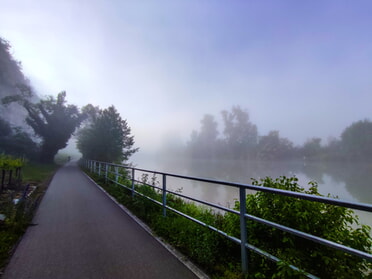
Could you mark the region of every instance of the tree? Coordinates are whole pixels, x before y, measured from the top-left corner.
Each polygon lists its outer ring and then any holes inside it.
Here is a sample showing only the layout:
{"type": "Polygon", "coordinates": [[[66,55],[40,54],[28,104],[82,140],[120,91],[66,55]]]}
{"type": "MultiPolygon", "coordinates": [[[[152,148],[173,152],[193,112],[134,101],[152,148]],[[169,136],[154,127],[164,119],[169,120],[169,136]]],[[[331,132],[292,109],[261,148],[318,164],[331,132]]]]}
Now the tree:
{"type": "Polygon", "coordinates": [[[79,112],[78,106],[66,104],[66,92],[59,93],[57,97],[49,96],[35,104],[30,101],[29,96],[32,96],[31,89],[26,86],[21,88],[21,94],[3,98],[3,103],[7,104],[13,102],[18,102],[25,108],[28,114],[26,118],[26,122],[42,140],[40,150],[40,161],[47,163],[53,162],[54,157],[59,150],[67,146],[68,141],[75,130],[80,124],[86,116],[79,112]]]}
{"type": "Polygon", "coordinates": [[[233,107],[231,112],[226,111],[222,111],[222,115],[224,124],[224,128],[225,142],[233,158],[238,159],[244,159],[254,155],[255,150],[258,141],[258,137],[257,126],[249,121],[249,115],[247,111],[243,110],[238,106],[233,107]]]}
{"type": "Polygon", "coordinates": [[[4,120],[1,117],[0,119],[0,137],[6,137],[10,135],[11,135],[12,131],[11,127],[8,122],[4,120]]]}
{"type": "Polygon", "coordinates": [[[120,115],[116,110],[114,106],[110,106],[108,109],[100,110],[91,119],[90,123],[85,127],[81,129],[78,133],[77,147],[82,154],[84,158],[108,162],[116,162],[120,163],[123,161],[127,161],[132,154],[138,151],[138,148],[133,148],[134,142],[134,137],[130,135],[131,130],[127,123],[127,121],[122,119],[120,115]]]}
{"type": "Polygon", "coordinates": [[[10,43],[0,37],[0,96],[3,96],[11,94],[16,94],[16,84],[27,84],[29,83],[23,74],[21,68],[21,63],[17,61],[13,58],[10,50],[11,48],[10,43]]]}
{"type": "Polygon", "coordinates": [[[305,142],[302,148],[303,157],[312,159],[316,158],[319,158],[323,151],[323,149],[321,145],[321,138],[311,138],[305,142]]]}
{"type": "Polygon", "coordinates": [[[29,159],[34,159],[37,153],[38,149],[37,144],[32,140],[30,136],[19,127],[11,127],[9,123],[4,120],[0,118],[0,154],[3,153],[10,155],[18,157],[26,157],[29,159]]]}
{"type": "Polygon", "coordinates": [[[345,154],[349,159],[360,160],[371,160],[372,156],[372,122],[366,119],[367,120],[362,120],[354,123],[345,129],[341,135],[341,145],[343,150],[345,154]]]}
{"type": "MultiPolygon", "coordinates": [[[[24,75],[22,71],[21,63],[15,60],[11,53],[11,47],[8,41],[5,40],[0,37],[0,99],[6,96],[13,96],[18,94],[19,90],[18,86],[29,85],[29,82],[24,75]]],[[[14,103],[9,106],[0,106],[0,114],[3,119],[7,121],[12,125],[21,126],[26,126],[24,122],[27,113],[26,112],[23,107],[16,103],[14,103]]]]}
{"type": "Polygon", "coordinates": [[[293,143],[286,138],[280,138],[279,131],[269,131],[268,135],[260,137],[259,142],[257,148],[257,157],[261,159],[267,160],[286,159],[290,158],[293,153],[293,143]]]}
{"type": "Polygon", "coordinates": [[[189,151],[193,157],[201,157],[206,159],[210,159],[216,155],[218,151],[218,136],[217,123],[212,115],[206,114],[201,121],[201,127],[200,132],[193,131],[191,135],[191,139],[188,143],[188,147],[189,151]]]}
{"type": "Polygon", "coordinates": [[[332,160],[339,161],[343,159],[343,155],[344,155],[342,152],[341,140],[334,137],[330,137],[325,147],[323,148],[324,150],[325,159],[328,160],[332,160]]]}

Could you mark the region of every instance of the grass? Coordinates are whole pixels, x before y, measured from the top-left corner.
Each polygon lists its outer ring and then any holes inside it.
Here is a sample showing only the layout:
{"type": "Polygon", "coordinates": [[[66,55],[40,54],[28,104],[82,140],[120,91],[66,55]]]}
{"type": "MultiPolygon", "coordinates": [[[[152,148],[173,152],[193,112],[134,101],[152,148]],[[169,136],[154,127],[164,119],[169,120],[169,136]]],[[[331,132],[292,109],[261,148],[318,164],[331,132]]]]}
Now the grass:
{"type": "MultiPolygon", "coordinates": [[[[283,260],[275,263],[252,252],[248,252],[250,274],[244,275],[240,273],[240,246],[209,230],[167,209],[167,217],[162,217],[162,207],[139,195],[132,196],[130,190],[110,182],[105,182],[105,179],[94,174],[87,173],[112,196],[148,225],[155,233],[182,253],[200,267],[214,279],[267,278],[306,278],[303,271],[293,271],[288,264],[293,264],[318,276],[329,278],[372,278],[372,265],[365,260],[332,250],[327,247],[314,244],[268,227],[251,220],[247,221],[248,236],[250,243],[283,260]]],[[[276,196],[260,192],[247,196],[247,210],[250,214],[276,222],[315,235],[370,253],[372,240],[369,235],[370,228],[365,225],[354,230],[348,225],[358,220],[351,216],[352,211],[348,211],[341,207],[332,207],[327,211],[328,205],[299,200],[290,200],[286,197],[276,196]],[[321,232],[316,234],[309,229],[321,232]],[[257,210],[262,210],[264,214],[257,210]]],[[[240,237],[240,223],[239,216],[233,213],[219,214],[203,206],[191,202],[187,202],[173,194],[167,194],[167,204],[171,207],[237,238],[240,237]]],[[[297,178],[291,178],[281,177],[277,179],[266,177],[264,186],[300,192],[305,191],[297,185],[297,178]]],[[[135,184],[136,191],[144,194],[154,200],[161,201],[162,197],[161,191],[150,186],[157,184],[143,176],[142,183],[135,184]]],[[[118,181],[123,185],[131,187],[131,181],[122,176],[118,181]]],[[[311,194],[317,194],[316,184],[312,183],[311,194]]],[[[238,202],[233,209],[239,210],[238,202]]],[[[259,181],[255,181],[256,185],[262,186],[259,181]]]]}
{"type": "Polygon", "coordinates": [[[11,198],[19,194],[16,190],[8,189],[1,194],[0,199],[1,207],[0,212],[7,217],[4,222],[0,222],[0,277],[1,275],[1,270],[4,269],[19,239],[23,235],[31,221],[35,211],[48,185],[50,180],[55,172],[60,166],[53,164],[47,164],[27,163],[22,169],[22,184],[23,186],[28,184],[37,186],[36,190],[24,202],[14,205],[11,198]]]}
{"type": "MultiPolygon", "coordinates": [[[[124,205],[134,214],[147,224],[153,231],[153,232],[186,256],[195,264],[207,273],[212,279],[240,279],[245,277],[241,274],[240,265],[240,247],[216,233],[176,214],[170,211],[167,212],[167,217],[162,217],[162,208],[147,199],[137,195],[133,198],[131,195],[131,191],[112,183],[105,183],[104,179],[93,174],[88,174],[94,179],[112,196],[120,203],[124,205]]],[[[205,207],[197,205],[193,203],[189,203],[174,195],[168,193],[167,198],[168,205],[180,211],[219,229],[224,229],[225,224],[223,216],[210,210],[205,207]]],[[[137,191],[148,196],[157,201],[161,201],[162,197],[161,193],[150,186],[138,184],[135,187],[137,191]]],[[[132,185],[130,180],[121,179],[121,183],[129,187],[132,185]]]]}
{"type": "Polygon", "coordinates": [[[22,170],[22,179],[24,184],[31,183],[38,183],[36,184],[42,183],[48,180],[60,166],[53,164],[47,164],[27,163],[22,170]]]}

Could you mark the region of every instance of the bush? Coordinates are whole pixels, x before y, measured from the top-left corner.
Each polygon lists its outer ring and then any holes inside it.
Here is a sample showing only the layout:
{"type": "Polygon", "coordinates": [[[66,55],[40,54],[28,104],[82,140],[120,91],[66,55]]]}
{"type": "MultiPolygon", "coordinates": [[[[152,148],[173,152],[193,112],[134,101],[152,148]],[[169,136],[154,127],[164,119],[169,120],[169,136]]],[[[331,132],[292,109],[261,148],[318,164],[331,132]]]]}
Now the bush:
{"type": "MultiPolygon", "coordinates": [[[[295,272],[288,266],[291,264],[322,278],[355,278],[368,277],[368,271],[372,268],[371,264],[359,258],[292,235],[247,219],[248,239],[249,243],[276,256],[284,261],[276,264],[265,258],[252,252],[249,256],[249,274],[245,276],[241,274],[240,246],[210,230],[169,210],[166,217],[162,217],[162,208],[158,205],[139,195],[131,196],[131,191],[115,184],[109,183],[104,184],[101,177],[102,186],[113,196],[151,227],[154,232],[187,256],[192,261],[207,271],[212,278],[303,278],[303,272],[295,272]]],[[[254,194],[247,195],[247,213],[299,230],[370,253],[372,244],[369,226],[360,225],[352,210],[341,207],[335,206],[267,193],[259,192],[254,194]]],[[[220,214],[193,203],[189,203],[173,194],[167,194],[167,202],[169,206],[209,225],[222,230],[232,236],[240,238],[240,227],[239,216],[232,213],[220,214]]],[[[254,185],[305,193],[319,196],[316,183],[311,182],[308,191],[299,186],[297,178],[291,178],[281,177],[275,180],[268,177],[259,181],[253,180],[254,185]]],[[[156,181],[145,176],[142,184],[135,185],[136,190],[149,196],[157,201],[161,201],[161,192],[149,185],[156,185],[156,181]]],[[[122,176],[118,182],[131,188],[131,181],[122,176]]],[[[235,202],[235,210],[239,210],[239,203],[235,202]]]]}
{"type": "MultiPolygon", "coordinates": [[[[323,278],[362,278],[371,270],[372,265],[365,260],[313,242],[267,226],[251,220],[247,220],[248,242],[274,255],[283,260],[274,270],[267,262],[262,262],[261,257],[252,254],[250,258],[251,269],[255,268],[274,278],[282,278],[289,274],[295,276],[294,272],[289,269],[288,264],[292,264],[306,271],[323,278]]],[[[357,216],[349,209],[341,207],[263,192],[259,192],[247,196],[247,213],[274,222],[360,250],[371,253],[371,245],[370,228],[365,225],[360,225],[357,216]]],[[[253,185],[280,189],[320,196],[315,182],[309,182],[310,188],[306,190],[298,185],[298,180],[295,176],[290,178],[284,177],[274,179],[267,177],[259,181],[253,179],[253,185]]],[[[239,236],[239,216],[230,213],[226,215],[228,228],[233,235],[239,236]]],[[[239,210],[239,205],[237,201],[234,209],[239,210]]]]}

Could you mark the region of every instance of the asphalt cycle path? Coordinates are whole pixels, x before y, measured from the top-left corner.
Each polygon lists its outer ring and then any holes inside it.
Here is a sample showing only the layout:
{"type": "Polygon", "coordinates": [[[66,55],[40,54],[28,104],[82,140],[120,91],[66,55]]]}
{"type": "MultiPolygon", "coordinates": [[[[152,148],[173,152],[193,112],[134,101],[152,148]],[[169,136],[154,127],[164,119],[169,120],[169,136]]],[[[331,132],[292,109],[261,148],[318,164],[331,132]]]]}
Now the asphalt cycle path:
{"type": "Polygon", "coordinates": [[[130,278],[143,279],[152,278],[170,279],[179,278],[192,279],[199,278],[162,245],[100,190],[73,162],[58,170],[53,178],[33,220],[34,226],[30,226],[18,246],[3,275],[3,279],[50,279],[72,279],[76,278],[103,279],[130,278]]]}

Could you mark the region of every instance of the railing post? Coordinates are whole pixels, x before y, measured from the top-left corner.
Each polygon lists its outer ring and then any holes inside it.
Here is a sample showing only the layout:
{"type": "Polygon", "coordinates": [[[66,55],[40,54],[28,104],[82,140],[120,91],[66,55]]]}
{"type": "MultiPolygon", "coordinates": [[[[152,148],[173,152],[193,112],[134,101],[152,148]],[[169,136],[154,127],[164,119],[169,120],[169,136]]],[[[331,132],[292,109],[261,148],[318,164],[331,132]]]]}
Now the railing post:
{"type": "Polygon", "coordinates": [[[115,166],[115,182],[118,183],[119,174],[118,171],[119,167],[117,166],[115,166]]]}
{"type": "Polygon", "coordinates": [[[108,176],[108,170],[109,166],[106,162],[105,165],[105,181],[107,184],[108,176]]]}
{"type": "Polygon", "coordinates": [[[134,188],[135,174],[135,170],[136,169],[132,168],[131,181],[132,179],[132,197],[134,197],[135,193],[134,192],[134,188]]]}
{"type": "Polygon", "coordinates": [[[101,162],[99,162],[98,165],[98,176],[101,176],[101,162]]]}
{"type": "Polygon", "coordinates": [[[163,187],[162,192],[162,196],[163,212],[163,216],[166,217],[166,176],[167,175],[163,174],[162,181],[162,185],[163,187]]]}
{"type": "Polygon", "coordinates": [[[246,213],[246,191],[244,187],[240,187],[239,189],[240,203],[240,222],[241,242],[241,260],[242,272],[245,274],[249,273],[248,272],[248,260],[246,244],[247,242],[247,227],[245,215],[246,213]]]}

